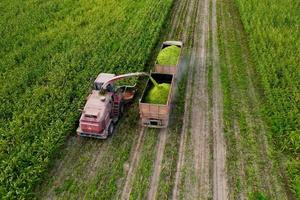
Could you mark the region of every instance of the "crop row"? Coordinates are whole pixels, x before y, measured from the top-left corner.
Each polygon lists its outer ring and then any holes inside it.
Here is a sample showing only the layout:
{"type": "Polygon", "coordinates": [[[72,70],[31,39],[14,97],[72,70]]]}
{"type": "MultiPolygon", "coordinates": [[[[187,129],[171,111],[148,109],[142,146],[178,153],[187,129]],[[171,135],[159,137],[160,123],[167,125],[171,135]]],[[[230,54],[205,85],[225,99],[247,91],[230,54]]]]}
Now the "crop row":
{"type": "Polygon", "coordinates": [[[299,28],[300,20],[299,15],[300,3],[295,0],[273,2],[269,0],[253,0],[249,1],[241,0],[236,0],[245,29],[249,36],[249,44],[253,58],[255,59],[256,68],[261,80],[261,84],[265,98],[264,113],[271,126],[270,136],[274,140],[276,148],[288,156],[287,162],[285,163],[288,171],[294,192],[300,197],[300,156],[300,111],[300,70],[299,66],[300,60],[300,41],[299,37],[300,33],[299,28]]]}
{"type": "Polygon", "coordinates": [[[134,2],[127,0],[119,1],[115,0],[90,2],[69,0],[63,3],[59,1],[27,2],[21,2],[17,1],[4,1],[0,8],[5,15],[0,19],[1,29],[0,47],[4,50],[0,54],[1,75],[2,83],[0,87],[0,171],[0,196],[7,198],[23,198],[30,197],[35,186],[41,179],[59,146],[63,143],[66,136],[75,130],[77,120],[79,116],[78,109],[83,105],[86,94],[90,85],[89,78],[94,77],[101,72],[107,72],[122,73],[143,70],[146,61],[158,38],[160,29],[173,1],[140,1],[134,2]]]}

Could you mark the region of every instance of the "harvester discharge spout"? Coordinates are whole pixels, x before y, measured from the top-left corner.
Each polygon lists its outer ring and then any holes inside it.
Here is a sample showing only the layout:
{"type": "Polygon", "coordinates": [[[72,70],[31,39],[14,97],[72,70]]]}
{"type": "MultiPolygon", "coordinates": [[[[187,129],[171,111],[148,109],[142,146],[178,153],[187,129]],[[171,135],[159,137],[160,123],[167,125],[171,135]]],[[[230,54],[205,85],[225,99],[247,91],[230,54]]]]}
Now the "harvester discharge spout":
{"type": "Polygon", "coordinates": [[[145,72],[137,72],[135,73],[130,73],[116,76],[107,81],[102,85],[101,90],[106,90],[108,85],[111,83],[115,82],[115,81],[127,78],[138,76],[149,76],[150,78],[150,74],[145,72]]]}

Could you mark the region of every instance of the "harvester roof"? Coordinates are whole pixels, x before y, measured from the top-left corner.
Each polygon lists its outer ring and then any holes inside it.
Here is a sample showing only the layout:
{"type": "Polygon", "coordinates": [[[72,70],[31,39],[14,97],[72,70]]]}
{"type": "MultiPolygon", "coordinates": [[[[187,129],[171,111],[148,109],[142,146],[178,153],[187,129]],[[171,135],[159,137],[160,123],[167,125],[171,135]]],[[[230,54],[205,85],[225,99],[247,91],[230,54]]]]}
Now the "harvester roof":
{"type": "Polygon", "coordinates": [[[85,115],[98,116],[101,118],[104,117],[105,110],[106,108],[106,104],[108,103],[108,99],[104,96],[100,95],[98,91],[93,91],[91,95],[89,97],[84,108],[84,113],[85,115]]]}
{"type": "Polygon", "coordinates": [[[183,43],[181,41],[166,41],[162,43],[165,45],[170,45],[181,46],[179,47],[183,46],[183,43]]]}
{"type": "Polygon", "coordinates": [[[109,80],[113,78],[114,76],[115,78],[115,74],[104,73],[100,73],[96,79],[95,82],[98,83],[104,83],[109,80]]]}

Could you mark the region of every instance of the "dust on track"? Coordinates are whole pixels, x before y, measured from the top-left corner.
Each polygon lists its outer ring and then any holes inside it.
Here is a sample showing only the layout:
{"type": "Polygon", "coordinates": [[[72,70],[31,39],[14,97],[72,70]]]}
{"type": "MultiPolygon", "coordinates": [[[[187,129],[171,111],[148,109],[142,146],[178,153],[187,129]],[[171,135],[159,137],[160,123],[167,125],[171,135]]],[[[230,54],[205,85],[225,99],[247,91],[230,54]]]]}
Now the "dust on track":
{"type": "Polygon", "coordinates": [[[208,29],[209,8],[209,4],[208,0],[203,1],[196,8],[201,15],[200,23],[197,15],[195,22],[196,29],[193,36],[194,44],[192,51],[191,61],[192,71],[190,68],[187,90],[185,110],[184,121],[180,143],[179,154],[175,182],[173,190],[173,199],[178,199],[180,195],[179,185],[181,181],[182,168],[184,164],[191,161],[185,159],[186,145],[188,141],[192,146],[193,150],[192,162],[193,162],[195,182],[193,181],[193,177],[188,177],[187,176],[183,187],[188,191],[183,196],[194,199],[198,198],[205,199],[209,197],[210,190],[209,177],[210,150],[208,141],[210,132],[209,130],[208,107],[207,76],[207,72],[206,65],[208,29]],[[191,133],[191,140],[187,141],[186,133],[190,131],[191,133]],[[191,108],[187,105],[191,100],[191,108]]]}
{"type": "MultiPolygon", "coordinates": [[[[159,182],[160,175],[162,162],[168,133],[168,129],[162,129],[159,134],[159,142],[157,146],[157,152],[156,159],[154,165],[154,169],[151,180],[150,188],[148,194],[148,199],[155,199],[159,182]]],[[[180,1],[180,2],[176,8],[173,16],[175,16],[175,20],[174,20],[171,28],[171,32],[169,34],[167,39],[171,38],[171,37],[175,38],[175,32],[177,32],[179,28],[179,23],[178,18],[179,18],[183,15],[187,16],[185,20],[185,29],[182,33],[181,39],[185,44],[185,42],[187,38],[187,32],[188,27],[190,24],[191,14],[193,10],[193,2],[196,0],[187,0],[185,1],[180,1]],[[188,10],[183,8],[188,7],[188,10]]],[[[172,96],[175,96],[175,90],[173,90],[173,92],[172,96]]],[[[175,89],[177,86],[177,81],[175,84],[175,89]]],[[[184,48],[183,51],[185,51],[184,48]]]]}
{"type": "MultiPolygon", "coordinates": [[[[179,186],[181,179],[182,166],[183,166],[185,158],[185,151],[187,140],[187,134],[189,127],[189,121],[190,117],[189,112],[188,112],[191,107],[192,90],[193,74],[193,68],[190,67],[190,63],[192,59],[193,61],[195,56],[195,51],[193,51],[190,55],[188,61],[189,61],[188,65],[190,69],[188,71],[187,75],[188,77],[186,90],[185,95],[185,102],[184,109],[183,124],[181,132],[179,148],[177,165],[176,168],[175,178],[174,185],[172,192],[172,198],[174,199],[178,199],[179,197],[179,186]]],[[[189,12],[187,25],[193,27],[191,28],[195,28],[195,26],[191,25],[190,19],[192,18],[191,13],[197,13],[193,22],[197,21],[198,17],[198,7],[196,3],[196,6],[190,6],[191,11],[189,12]]],[[[187,34],[185,34],[183,39],[186,44],[188,38],[187,34]]],[[[196,30],[193,30],[192,35],[196,34],[196,30]]],[[[192,38],[195,39],[195,36],[192,38]]]]}
{"type": "MultiPolygon", "coordinates": [[[[159,133],[159,141],[156,148],[157,153],[156,154],[156,158],[154,164],[154,168],[149,189],[147,198],[150,199],[155,199],[159,182],[160,175],[162,162],[167,138],[168,130],[169,129],[162,129],[159,133]]],[[[132,187],[132,182],[134,177],[135,171],[138,165],[139,158],[141,153],[141,148],[143,147],[138,147],[136,146],[132,160],[133,160],[130,166],[129,171],[127,175],[126,181],[122,192],[121,199],[129,199],[132,187]],[[134,158],[134,155],[136,155],[136,158],[134,158]]],[[[187,6],[189,0],[184,0],[186,1],[177,1],[175,6],[173,8],[177,12],[173,12],[172,16],[173,18],[171,21],[171,31],[168,35],[168,39],[175,36],[176,32],[176,30],[178,30],[180,26],[180,22],[179,18],[183,16],[181,15],[185,13],[184,7],[187,6]]],[[[137,145],[141,146],[143,145],[138,143],[137,145]]]]}

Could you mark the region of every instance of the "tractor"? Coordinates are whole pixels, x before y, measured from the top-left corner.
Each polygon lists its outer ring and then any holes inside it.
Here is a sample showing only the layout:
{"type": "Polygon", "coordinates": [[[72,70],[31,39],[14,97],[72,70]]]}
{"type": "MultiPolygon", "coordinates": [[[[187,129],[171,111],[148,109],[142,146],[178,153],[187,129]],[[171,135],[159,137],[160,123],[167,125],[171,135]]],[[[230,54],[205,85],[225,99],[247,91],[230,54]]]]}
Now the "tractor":
{"type": "Polygon", "coordinates": [[[93,90],[92,91],[87,98],[87,100],[83,110],[81,110],[82,113],[79,122],[79,126],[76,133],[80,136],[96,138],[101,139],[105,139],[112,135],[116,124],[122,115],[124,111],[124,105],[132,100],[136,92],[136,86],[116,86],[115,81],[127,78],[138,76],[149,76],[149,73],[140,72],[135,73],[131,73],[117,76],[114,74],[104,73],[100,73],[94,82],[93,90]]]}

